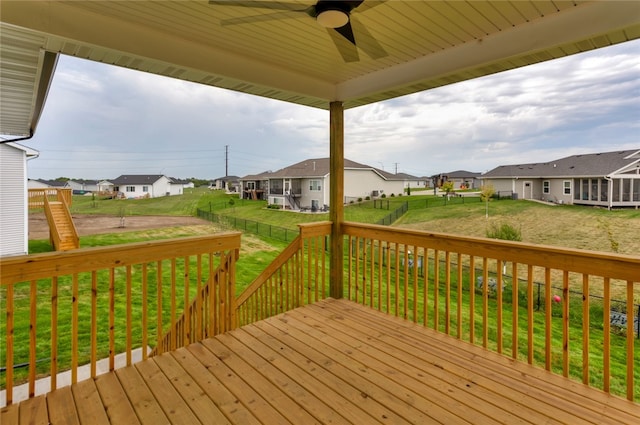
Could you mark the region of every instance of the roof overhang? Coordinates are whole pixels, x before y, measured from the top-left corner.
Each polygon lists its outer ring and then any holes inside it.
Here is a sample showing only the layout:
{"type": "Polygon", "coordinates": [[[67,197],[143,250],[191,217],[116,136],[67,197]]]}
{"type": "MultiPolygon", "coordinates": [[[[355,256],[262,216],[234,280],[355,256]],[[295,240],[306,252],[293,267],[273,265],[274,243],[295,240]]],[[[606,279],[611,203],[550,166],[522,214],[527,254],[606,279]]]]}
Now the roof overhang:
{"type": "MultiPolygon", "coordinates": [[[[546,1],[529,2],[479,1],[470,2],[408,1],[366,2],[351,14],[383,47],[388,55],[374,60],[359,49],[359,61],[346,63],[340,56],[331,37],[308,16],[300,14],[281,20],[255,20],[273,11],[242,7],[211,5],[206,1],[39,1],[3,0],[0,4],[0,36],[2,61],[0,134],[29,135],[36,127],[55,66],[55,56],[59,53],[270,98],[326,109],[331,101],[342,101],[345,108],[351,108],[474,78],[640,38],[640,9],[637,2],[621,1],[584,2],[546,1]],[[246,24],[220,25],[230,19],[248,19],[246,24]]],[[[314,4],[314,0],[294,0],[302,8],[314,4]]]]}

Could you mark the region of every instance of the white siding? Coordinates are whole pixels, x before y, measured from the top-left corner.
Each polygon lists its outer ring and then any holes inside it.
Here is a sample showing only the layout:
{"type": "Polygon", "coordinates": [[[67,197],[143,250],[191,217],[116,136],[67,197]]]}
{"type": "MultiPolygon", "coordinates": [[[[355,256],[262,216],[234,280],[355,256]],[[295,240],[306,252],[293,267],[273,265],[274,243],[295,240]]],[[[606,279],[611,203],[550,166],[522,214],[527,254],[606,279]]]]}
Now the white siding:
{"type": "Polygon", "coordinates": [[[0,256],[24,254],[28,253],[28,213],[26,205],[27,194],[26,163],[26,153],[22,150],[6,144],[0,144],[0,256]]]}

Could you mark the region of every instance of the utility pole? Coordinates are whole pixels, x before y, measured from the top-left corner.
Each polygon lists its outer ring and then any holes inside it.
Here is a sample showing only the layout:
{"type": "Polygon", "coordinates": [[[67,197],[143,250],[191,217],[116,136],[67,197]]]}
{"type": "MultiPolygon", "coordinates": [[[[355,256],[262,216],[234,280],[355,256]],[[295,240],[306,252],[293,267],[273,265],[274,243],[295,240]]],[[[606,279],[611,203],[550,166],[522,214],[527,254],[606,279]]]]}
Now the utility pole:
{"type": "Polygon", "coordinates": [[[395,169],[395,173],[397,176],[398,172],[398,163],[396,162],[394,163],[395,169]]]}
{"type": "Polygon", "coordinates": [[[228,177],[228,145],[225,145],[225,177],[228,177]]]}

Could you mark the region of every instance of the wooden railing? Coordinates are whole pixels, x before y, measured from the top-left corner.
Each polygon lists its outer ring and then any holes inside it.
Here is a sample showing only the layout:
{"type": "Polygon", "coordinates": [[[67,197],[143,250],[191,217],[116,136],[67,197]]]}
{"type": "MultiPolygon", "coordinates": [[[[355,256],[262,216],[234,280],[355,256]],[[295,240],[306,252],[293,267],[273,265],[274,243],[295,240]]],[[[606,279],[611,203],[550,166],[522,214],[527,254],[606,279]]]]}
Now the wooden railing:
{"type": "MultiPolygon", "coordinates": [[[[200,283],[204,276],[197,279],[196,297],[188,304],[189,300],[185,297],[185,305],[190,305],[177,320],[173,320],[170,329],[166,332],[150,355],[157,355],[224,332],[235,328],[235,264],[239,255],[239,250],[234,250],[228,256],[224,253],[220,254],[219,266],[207,279],[206,283],[201,287],[200,283]]],[[[176,288],[172,287],[173,294],[176,288]]],[[[186,289],[185,294],[190,293],[186,289]]]]}
{"type": "Polygon", "coordinates": [[[251,284],[237,299],[237,319],[240,326],[260,320],[327,297],[328,293],[328,247],[327,238],[330,233],[331,225],[330,221],[299,225],[300,233],[289,245],[251,284]]]}
{"type": "Polygon", "coordinates": [[[460,237],[346,222],[343,227],[347,252],[345,260],[345,297],[384,312],[404,318],[528,363],[541,365],[550,371],[582,380],[586,384],[636,400],[640,399],[640,340],[635,338],[634,315],[634,297],[640,300],[640,257],[568,249],[481,238],[460,237]],[[624,328],[614,330],[610,323],[611,300],[615,294],[624,301],[622,308],[629,316],[624,328]],[[541,302],[534,298],[534,286],[542,287],[541,302]],[[591,301],[590,294],[598,294],[603,305],[591,301]]]}
{"type": "Polygon", "coordinates": [[[193,314],[193,301],[207,312],[233,311],[235,290],[234,269],[240,242],[240,233],[227,233],[212,236],[196,237],[12,257],[0,259],[0,296],[3,319],[0,324],[0,357],[4,371],[0,376],[0,382],[5,389],[6,405],[14,402],[13,391],[15,383],[28,382],[28,397],[34,397],[36,377],[50,376],[50,390],[57,388],[57,371],[71,369],[71,382],[77,382],[79,365],[89,363],[91,377],[96,376],[96,364],[99,358],[108,358],[110,371],[114,369],[115,353],[126,353],[126,363],[131,365],[133,349],[142,348],[142,359],[147,357],[149,350],[166,331],[176,328],[187,306],[187,315],[196,318],[195,322],[183,321],[182,329],[189,329],[181,338],[170,338],[169,347],[179,347],[193,340],[191,335],[207,335],[236,327],[233,314],[224,314],[205,320],[200,312],[193,314]],[[212,285],[214,290],[202,291],[203,286],[212,285]],[[201,297],[209,293],[207,302],[201,297]]]}
{"type": "Polygon", "coordinates": [[[28,205],[29,209],[40,209],[44,208],[44,204],[45,198],[51,201],[62,201],[64,200],[69,207],[72,205],[72,189],[68,188],[47,188],[45,189],[28,189],[28,205]]]}

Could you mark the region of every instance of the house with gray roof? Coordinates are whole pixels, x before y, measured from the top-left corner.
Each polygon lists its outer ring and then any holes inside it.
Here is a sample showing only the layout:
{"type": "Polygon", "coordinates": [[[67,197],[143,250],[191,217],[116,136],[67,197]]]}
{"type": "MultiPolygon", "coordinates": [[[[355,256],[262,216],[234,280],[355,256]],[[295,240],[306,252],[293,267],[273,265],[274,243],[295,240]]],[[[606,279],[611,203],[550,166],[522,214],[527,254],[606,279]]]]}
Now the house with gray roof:
{"type": "MultiPolygon", "coordinates": [[[[267,200],[270,205],[278,205],[285,209],[318,211],[329,205],[330,163],[328,158],[316,158],[302,161],[274,172],[269,171],[256,175],[245,176],[240,179],[241,198],[248,199],[260,199],[267,200]]],[[[344,204],[349,203],[360,198],[396,195],[403,193],[405,183],[404,178],[373,167],[344,159],[344,204]]]]}
{"type": "Polygon", "coordinates": [[[451,172],[435,175],[431,178],[435,186],[440,187],[445,182],[453,182],[454,186],[454,189],[479,189],[481,185],[481,181],[479,179],[481,173],[462,170],[457,170],[451,172]]]}
{"type": "Polygon", "coordinates": [[[575,204],[599,206],[610,208],[617,207],[640,207],[640,149],[627,150],[601,153],[574,155],[548,162],[498,166],[480,177],[485,184],[491,184],[497,192],[511,192],[515,197],[523,199],[534,199],[563,204],[575,204]]]}
{"type": "Polygon", "coordinates": [[[111,181],[114,186],[114,191],[120,193],[123,198],[151,198],[181,194],[182,190],[177,191],[173,184],[171,179],[163,175],[122,175],[111,181]]]}

